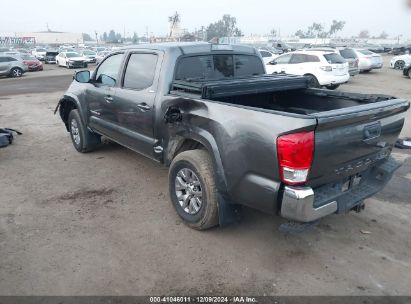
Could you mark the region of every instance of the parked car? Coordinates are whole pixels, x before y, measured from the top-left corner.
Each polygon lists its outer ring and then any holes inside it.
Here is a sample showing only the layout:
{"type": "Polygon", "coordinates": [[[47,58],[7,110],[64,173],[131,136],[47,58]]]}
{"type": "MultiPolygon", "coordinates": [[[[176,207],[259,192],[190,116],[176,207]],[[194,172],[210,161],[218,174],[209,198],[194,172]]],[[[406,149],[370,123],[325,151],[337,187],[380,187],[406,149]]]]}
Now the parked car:
{"type": "Polygon", "coordinates": [[[56,64],[59,66],[64,66],[70,69],[71,68],[83,68],[87,67],[87,63],[86,58],[80,55],[79,53],[75,52],[60,52],[56,57],[56,64]]]}
{"type": "Polygon", "coordinates": [[[383,60],[381,55],[372,52],[366,49],[355,49],[356,55],[358,56],[359,62],[358,67],[359,65],[360,72],[368,72],[372,70],[373,69],[381,69],[383,66],[383,60]]]}
{"type": "Polygon", "coordinates": [[[395,46],[393,47],[391,52],[390,53],[394,55],[398,55],[407,54],[411,53],[411,45],[406,46],[402,45],[404,46],[395,46]]]}
{"type": "MultiPolygon", "coordinates": [[[[163,43],[124,49],[112,53],[101,63],[92,76],[88,70],[77,72],[71,85],[59,101],[56,109],[69,133],[74,147],[79,152],[89,152],[98,147],[102,135],[169,167],[168,187],[171,201],[177,213],[187,225],[195,229],[202,230],[237,219],[240,205],[245,205],[298,222],[311,222],[334,213],[344,214],[352,210],[361,211],[367,198],[382,190],[400,165],[390,155],[403,126],[406,112],[411,105],[408,101],[390,96],[352,93],[307,88],[307,77],[291,75],[265,75],[264,63],[253,47],[201,44],[169,44],[163,43]]],[[[332,60],[341,60],[339,55],[331,53],[332,60]]]]}
{"type": "Polygon", "coordinates": [[[18,56],[0,54],[0,76],[19,77],[21,77],[24,73],[28,71],[28,66],[24,63],[22,58],[18,56]]]}
{"type": "Polygon", "coordinates": [[[403,70],[403,75],[405,76],[409,76],[407,77],[411,78],[411,64],[409,64],[405,66],[403,70]]]}
{"type": "Polygon", "coordinates": [[[334,51],[302,50],[284,54],[266,64],[267,74],[280,73],[309,76],[310,82],[310,86],[315,87],[325,86],[329,89],[336,89],[339,85],[348,81],[350,77],[348,70],[348,64],[345,59],[334,51]]]}
{"type": "Polygon", "coordinates": [[[260,54],[261,55],[264,62],[266,64],[271,61],[278,57],[280,55],[277,55],[267,50],[261,49],[258,50],[260,54]]]}
{"type": "Polygon", "coordinates": [[[312,47],[307,49],[310,50],[314,50],[332,52],[336,52],[340,54],[348,63],[350,76],[354,76],[358,74],[359,74],[360,71],[358,66],[359,60],[354,49],[345,47],[340,47],[330,46],[328,47],[312,47]]]}
{"type": "Polygon", "coordinates": [[[100,51],[102,52],[98,52],[96,56],[96,64],[99,64],[109,53],[110,55],[110,51],[100,51]]]}
{"type": "Polygon", "coordinates": [[[58,51],[47,51],[45,55],[44,62],[47,64],[55,64],[56,62],[56,58],[59,53],[58,51]]]}
{"type": "Polygon", "coordinates": [[[32,55],[28,54],[22,54],[19,56],[23,59],[23,63],[28,66],[28,70],[31,71],[42,71],[43,69],[43,65],[41,61],[40,61],[32,55]]]}
{"type": "Polygon", "coordinates": [[[93,51],[89,50],[84,50],[78,53],[85,58],[87,63],[96,63],[96,59],[97,53],[93,51]]]}
{"type": "Polygon", "coordinates": [[[32,55],[36,57],[39,60],[43,61],[45,57],[47,50],[44,48],[36,48],[32,51],[32,55]]]}
{"type": "Polygon", "coordinates": [[[92,47],[92,50],[98,53],[100,52],[107,51],[109,50],[105,47],[92,47]]]}
{"type": "Polygon", "coordinates": [[[391,59],[390,63],[390,67],[396,69],[402,70],[406,65],[411,64],[411,54],[406,54],[404,55],[396,56],[391,59]]]}

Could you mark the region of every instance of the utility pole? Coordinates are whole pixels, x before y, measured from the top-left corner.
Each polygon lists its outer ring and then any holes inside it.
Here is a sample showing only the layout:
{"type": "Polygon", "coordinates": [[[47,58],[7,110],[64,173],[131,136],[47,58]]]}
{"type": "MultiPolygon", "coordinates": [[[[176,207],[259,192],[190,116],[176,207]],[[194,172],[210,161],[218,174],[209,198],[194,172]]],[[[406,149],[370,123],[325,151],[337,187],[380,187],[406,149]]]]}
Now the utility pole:
{"type": "Polygon", "coordinates": [[[96,30],[95,29],[95,34],[97,46],[99,44],[98,39],[98,34],[96,30]]]}

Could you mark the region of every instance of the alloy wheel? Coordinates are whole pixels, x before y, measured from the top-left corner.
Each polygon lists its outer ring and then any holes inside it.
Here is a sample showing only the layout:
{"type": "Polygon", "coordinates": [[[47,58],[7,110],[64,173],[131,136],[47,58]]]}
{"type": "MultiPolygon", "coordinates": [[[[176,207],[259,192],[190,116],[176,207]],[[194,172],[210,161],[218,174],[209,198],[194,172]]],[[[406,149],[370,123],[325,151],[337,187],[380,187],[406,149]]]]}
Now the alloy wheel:
{"type": "Polygon", "coordinates": [[[195,215],[200,211],[203,201],[202,186],[200,181],[198,177],[192,170],[187,168],[182,168],[177,174],[175,180],[175,192],[179,203],[182,209],[187,213],[191,215],[195,215]]]}
{"type": "Polygon", "coordinates": [[[71,123],[70,130],[73,140],[76,144],[77,145],[79,145],[81,140],[79,132],[79,130],[77,122],[75,119],[72,119],[71,123]]]}

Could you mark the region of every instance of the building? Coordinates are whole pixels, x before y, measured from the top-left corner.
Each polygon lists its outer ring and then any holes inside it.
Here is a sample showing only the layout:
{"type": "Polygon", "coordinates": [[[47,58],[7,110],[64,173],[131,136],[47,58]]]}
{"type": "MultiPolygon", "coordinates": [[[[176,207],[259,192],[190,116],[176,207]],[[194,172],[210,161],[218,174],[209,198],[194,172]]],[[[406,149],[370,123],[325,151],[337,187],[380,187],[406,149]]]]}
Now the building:
{"type": "Polygon", "coordinates": [[[16,33],[16,37],[34,37],[37,44],[45,44],[50,45],[57,44],[55,45],[66,44],[76,44],[83,43],[83,35],[80,33],[58,32],[56,31],[45,31],[43,32],[24,32],[16,33]]]}

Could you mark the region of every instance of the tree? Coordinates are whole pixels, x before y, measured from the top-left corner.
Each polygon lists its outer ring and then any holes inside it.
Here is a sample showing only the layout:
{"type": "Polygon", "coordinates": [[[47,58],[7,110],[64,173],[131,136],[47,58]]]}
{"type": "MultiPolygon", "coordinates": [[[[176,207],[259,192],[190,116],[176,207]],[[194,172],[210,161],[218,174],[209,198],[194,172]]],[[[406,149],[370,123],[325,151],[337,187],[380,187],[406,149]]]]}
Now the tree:
{"type": "Polygon", "coordinates": [[[219,38],[223,37],[242,36],[242,33],[240,29],[236,27],[237,22],[236,18],[228,14],[224,14],[226,15],[223,15],[222,19],[214,23],[212,23],[208,26],[206,30],[207,34],[207,40],[209,40],[216,37],[219,38]]]}
{"type": "Polygon", "coordinates": [[[380,39],[387,39],[389,36],[384,30],[378,37],[380,39]]]}
{"type": "Polygon", "coordinates": [[[103,41],[107,41],[108,37],[107,33],[105,31],[103,34],[103,41]]]}
{"type": "Polygon", "coordinates": [[[370,35],[368,30],[363,30],[358,34],[358,38],[369,38],[370,35]]]}
{"type": "Polygon", "coordinates": [[[139,38],[137,33],[135,31],[132,38],[132,42],[135,44],[139,42],[139,38]]]}
{"type": "Polygon", "coordinates": [[[110,30],[110,32],[109,32],[107,40],[110,42],[114,42],[116,39],[116,34],[114,30],[110,30]]]}
{"type": "Polygon", "coordinates": [[[83,41],[92,41],[93,40],[90,35],[86,33],[82,33],[83,39],[83,41]]]}
{"type": "Polygon", "coordinates": [[[296,36],[300,38],[306,38],[306,34],[301,30],[299,30],[295,33],[295,37],[296,36]]]}
{"type": "Polygon", "coordinates": [[[341,31],[344,27],[346,23],[345,21],[341,21],[333,20],[329,30],[328,32],[328,36],[330,37],[339,31],[341,31]]]}

